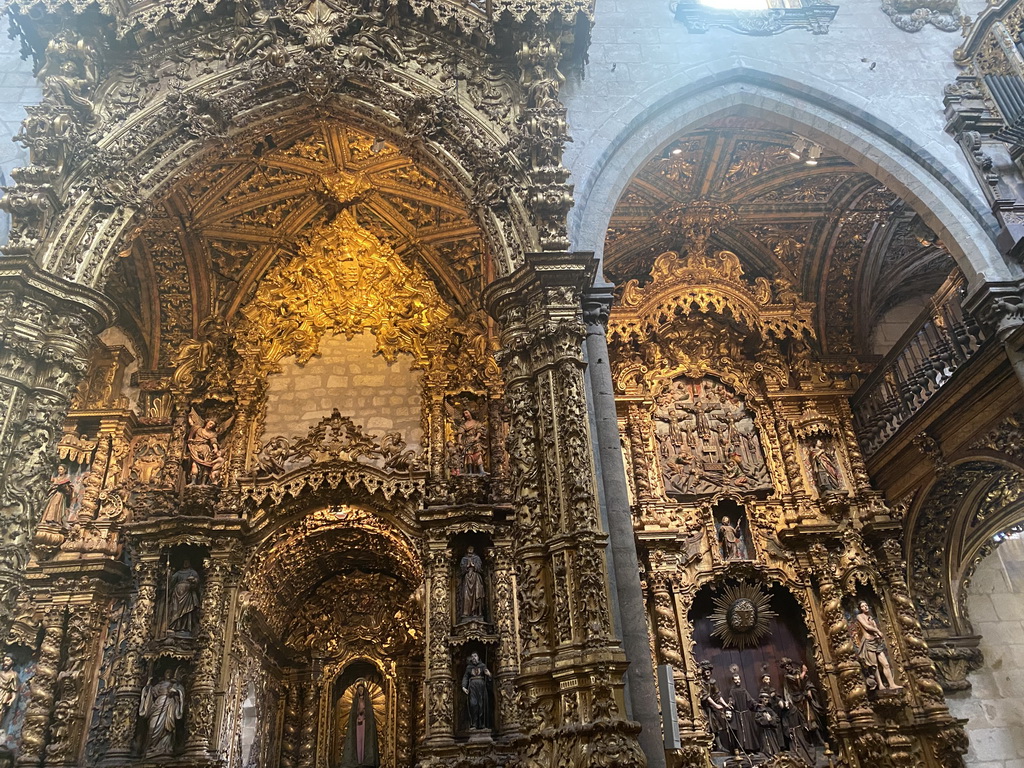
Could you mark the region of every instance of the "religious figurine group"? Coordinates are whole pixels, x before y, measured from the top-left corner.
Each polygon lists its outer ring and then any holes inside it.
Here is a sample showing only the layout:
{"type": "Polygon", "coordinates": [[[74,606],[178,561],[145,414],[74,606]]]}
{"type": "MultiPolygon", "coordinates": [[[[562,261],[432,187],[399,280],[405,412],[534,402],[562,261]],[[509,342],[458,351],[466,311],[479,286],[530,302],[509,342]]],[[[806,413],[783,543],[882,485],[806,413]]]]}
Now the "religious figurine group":
{"type": "Polygon", "coordinates": [[[699,380],[679,379],[657,398],[653,416],[665,490],[668,495],[702,495],[730,489],[750,491],[769,488],[771,484],[764,458],[753,413],[741,398],[713,379],[706,378],[699,380]]]}
{"type": "Polygon", "coordinates": [[[727,690],[723,692],[714,677],[712,663],[700,661],[701,705],[714,741],[713,750],[730,754],[773,756],[788,751],[810,766],[816,765],[816,749],[824,744],[824,729],[817,689],[809,677],[806,665],[798,665],[790,658],[781,658],[780,665],[783,674],[781,691],[776,689],[766,664],[763,669],[757,694],[754,698],[743,683],[738,665],[731,665],[727,690]]]}

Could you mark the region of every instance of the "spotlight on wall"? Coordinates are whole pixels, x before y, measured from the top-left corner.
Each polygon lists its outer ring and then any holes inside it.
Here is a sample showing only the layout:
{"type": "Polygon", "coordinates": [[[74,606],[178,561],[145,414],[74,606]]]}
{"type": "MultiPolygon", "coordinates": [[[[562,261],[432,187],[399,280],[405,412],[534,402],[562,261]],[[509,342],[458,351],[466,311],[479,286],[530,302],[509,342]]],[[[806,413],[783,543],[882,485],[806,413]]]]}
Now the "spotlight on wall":
{"type": "Polygon", "coordinates": [[[376,137],[370,149],[374,154],[381,152],[385,148],[386,144],[384,138],[376,137]]]}
{"type": "Polygon", "coordinates": [[[817,165],[822,154],[823,150],[821,146],[814,142],[801,136],[797,135],[792,147],[788,150],[788,154],[791,159],[795,161],[802,161],[809,166],[813,166],[817,165]]]}

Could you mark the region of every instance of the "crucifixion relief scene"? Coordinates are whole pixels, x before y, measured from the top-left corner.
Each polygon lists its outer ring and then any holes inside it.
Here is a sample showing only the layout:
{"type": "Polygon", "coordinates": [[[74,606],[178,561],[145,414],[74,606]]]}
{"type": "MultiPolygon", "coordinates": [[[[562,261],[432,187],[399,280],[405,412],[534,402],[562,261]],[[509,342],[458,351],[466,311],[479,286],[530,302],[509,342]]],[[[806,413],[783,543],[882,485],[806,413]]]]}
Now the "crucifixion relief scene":
{"type": "Polygon", "coordinates": [[[1020,768],[1024,742],[1024,0],[0,0],[0,219],[0,768],[1020,768]]]}

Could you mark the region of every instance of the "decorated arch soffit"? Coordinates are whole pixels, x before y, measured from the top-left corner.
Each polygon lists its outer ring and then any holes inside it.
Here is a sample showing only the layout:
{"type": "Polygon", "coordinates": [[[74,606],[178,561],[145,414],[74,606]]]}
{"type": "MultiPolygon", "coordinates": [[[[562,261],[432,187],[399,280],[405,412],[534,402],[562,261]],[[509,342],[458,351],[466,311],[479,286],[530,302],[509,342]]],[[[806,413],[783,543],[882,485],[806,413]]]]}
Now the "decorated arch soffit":
{"type": "Polygon", "coordinates": [[[908,581],[923,628],[934,637],[969,635],[971,631],[965,603],[966,585],[976,565],[992,548],[994,537],[1024,520],[1024,467],[1003,457],[997,460],[979,456],[946,468],[932,485],[918,496],[908,516],[908,581]]]}
{"type": "Polygon", "coordinates": [[[416,635],[414,597],[423,577],[419,557],[410,539],[387,519],[358,507],[338,505],[314,511],[269,537],[250,560],[247,569],[246,619],[251,629],[285,653],[306,653],[313,651],[332,656],[364,645],[374,653],[397,654],[408,637],[416,635]]]}
{"type": "MultiPolygon", "coordinates": [[[[286,249],[285,235],[322,224],[315,201],[325,175],[361,174],[370,189],[360,202],[360,224],[377,236],[392,235],[392,247],[423,261],[456,265],[439,281],[456,305],[486,276],[474,234],[485,239],[498,275],[513,271],[528,251],[566,247],[564,217],[547,215],[572,203],[559,155],[567,133],[558,93],[565,67],[584,60],[592,5],[578,0],[491,2],[340,3],[333,0],[286,0],[270,10],[251,2],[38,3],[11,1],[0,5],[10,11],[27,53],[35,58],[43,91],[42,104],[30,106],[21,139],[31,150],[31,165],[14,173],[18,185],[3,204],[16,215],[6,253],[30,255],[48,271],[91,287],[140,288],[152,298],[151,280],[175,274],[168,286],[181,306],[191,301],[192,329],[218,304],[233,312],[243,301],[247,282],[265,263],[270,230],[286,249]],[[127,270],[115,257],[128,253],[158,265],[127,270]],[[216,260],[217,280],[201,273],[203,259],[216,260]],[[350,126],[358,136],[321,130],[324,124],[350,126]],[[187,301],[182,282],[186,273],[191,284],[187,301]]],[[[144,305],[124,310],[151,363],[166,362],[156,331],[184,332],[144,305]]]]}
{"type": "Polygon", "coordinates": [[[844,357],[869,353],[871,331],[885,312],[909,298],[934,292],[955,265],[939,240],[893,192],[843,158],[817,146],[809,158],[806,147],[812,145],[795,135],[746,118],[728,118],[682,136],[644,164],[627,187],[613,212],[604,252],[604,273],[619,286],[635,280],[640,287],[653,283],[664,268],[655,264],[666,251],[686,252],[689,235],[682,223],[700,210],[715,212],[709,227],[708,252],[727,251],[737,255],[743,283],[752,294],[792,295],[808,315],[823,355],[844,357]]]}
{"type": "Polygon", "coordinates": [[[122,307],[122,313],[158,366],[167,366],[187,339],[196,336],[203,319],[213,315],[241,328],[239,341],[270,365],[291,354],[303,362],[316,353],[320,339],[328,332],[376,334],[379,350],[390,361],[401,350],[421,360],[427,353],[424,338],[448,324],[454,310],[469,316],[492,267],[480,226],[452,188],[402,154],[394,145],[348,125],[323,121],[264,141],[274,144],[259,157],[229,155],[184,178],[161,202],[127,258],[120,260],[109,285],[122,307]]]}

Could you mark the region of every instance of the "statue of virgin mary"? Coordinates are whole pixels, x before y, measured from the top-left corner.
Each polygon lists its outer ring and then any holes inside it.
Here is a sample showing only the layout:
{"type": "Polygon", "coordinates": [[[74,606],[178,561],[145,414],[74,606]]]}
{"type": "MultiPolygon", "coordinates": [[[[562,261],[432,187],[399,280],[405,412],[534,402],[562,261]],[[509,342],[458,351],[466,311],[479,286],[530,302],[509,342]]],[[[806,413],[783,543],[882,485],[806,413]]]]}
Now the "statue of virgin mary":
{"type": "Polygon", "coordinates": [[[363,681],[357,681],[349,716],[341,762],[339,768],[380,768],[380,755],[378,745],[376,721],[370,695],[363,681]]]}

